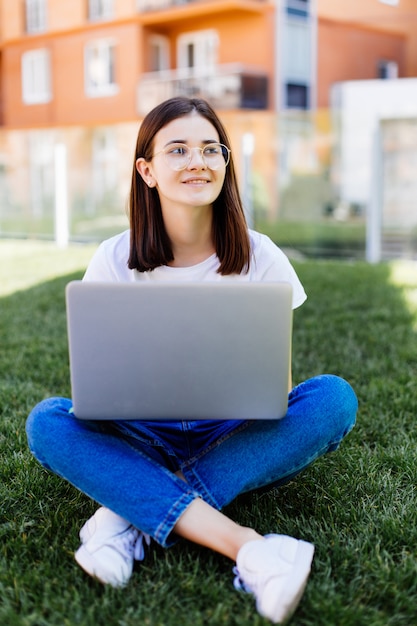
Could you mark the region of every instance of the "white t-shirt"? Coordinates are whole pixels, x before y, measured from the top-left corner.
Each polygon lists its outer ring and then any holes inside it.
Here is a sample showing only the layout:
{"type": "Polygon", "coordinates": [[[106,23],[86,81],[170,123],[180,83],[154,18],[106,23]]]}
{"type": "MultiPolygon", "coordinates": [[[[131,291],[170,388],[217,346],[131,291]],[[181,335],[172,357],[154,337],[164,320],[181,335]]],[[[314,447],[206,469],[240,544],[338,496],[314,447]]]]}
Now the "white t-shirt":
{"type": "Polygon", "coordinates": [[[289,282],[293,289],[293,308],[300,306],[306,299],[305,291],[286,255],[265,235],[252,230],[249,231],[252,253],[249,272],[224,276],[216,272],[219,266],[218,256],[214,254],[202,262],[189,267],[182,267],[160,266],[151,271],[143,272],[129,269],[127,264],[129,255],[130,243],[130,231],[128,230],[101,243],[91,260],[84,276],[84,280],[99,282],[171,281],[192,281],[196,282],[209,281],[278,281],[289,282]]]}

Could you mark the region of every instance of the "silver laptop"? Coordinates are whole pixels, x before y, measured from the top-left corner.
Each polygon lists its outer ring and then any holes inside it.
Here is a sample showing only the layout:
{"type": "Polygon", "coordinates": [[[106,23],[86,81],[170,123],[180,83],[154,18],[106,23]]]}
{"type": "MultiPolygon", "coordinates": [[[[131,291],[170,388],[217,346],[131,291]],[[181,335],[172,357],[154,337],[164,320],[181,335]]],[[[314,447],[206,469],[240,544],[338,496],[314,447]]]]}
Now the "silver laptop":
{"type": "Polygon", "coordinates": [[[99,283],[75,281],[68,284],[66,290],[70,367],[74,414],[81,419],[180,419],[279,419],[285,415],[287,407],[292,321],[292,289],[288,283],[213,282],[201,283],[99,283]]]}

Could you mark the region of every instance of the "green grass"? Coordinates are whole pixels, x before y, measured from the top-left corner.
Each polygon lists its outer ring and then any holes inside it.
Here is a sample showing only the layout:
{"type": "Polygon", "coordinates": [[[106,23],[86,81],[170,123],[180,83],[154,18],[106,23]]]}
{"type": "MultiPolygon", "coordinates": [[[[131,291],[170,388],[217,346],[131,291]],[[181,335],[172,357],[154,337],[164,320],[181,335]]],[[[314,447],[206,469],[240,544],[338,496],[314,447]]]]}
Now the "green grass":
{"type": "MultiPolygon", "coordinates": [[[[300,626],[412,626],[417,624],[417,464],[416,460],[417,366],[417,269],[415,263],[370,266],[363,263],[308,261],[295,263],[310,298],[294,316],[294,382],[325,371],[346,377],[357,391],[360,404],[358,424],[339,451],[321,459],[295,481],[275,492],[240,497],[226,511],[239,522],[255,526],[261,532],[280,531],[306,538],[317,545],[310,583],[291,625],[300,626]]],[[[0,242],[0,499],[0,624],[7,626],[145,626],[265,626],[268,622],[257,615],[252,598],[233,591],[231,565],[225,558],[184,542],[167,551],[155,546],[124,591],[104,587],[85,576],[73,561],[79,527],[95,508],[93,503],[59,478],[43,470],[28,451],[24,429],[26,416],[34,404],[46,396],[69,393],[64,301],[64,286],[71,278],[80,277],[92,250],[79,247],[60,252],[48,244],[0,242]]]]}

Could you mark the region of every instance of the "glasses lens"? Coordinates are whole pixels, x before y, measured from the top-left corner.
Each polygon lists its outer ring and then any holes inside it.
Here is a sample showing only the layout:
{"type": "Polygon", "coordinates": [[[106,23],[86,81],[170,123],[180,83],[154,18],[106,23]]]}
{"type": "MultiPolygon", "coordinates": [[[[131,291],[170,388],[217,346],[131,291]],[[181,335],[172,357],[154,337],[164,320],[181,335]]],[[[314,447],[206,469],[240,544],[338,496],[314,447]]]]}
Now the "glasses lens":
{"type": "Polygon", "coordinates": [[[171,169],[178,171],[186,168],[189,162],[190,158],[190,151],[189,147],[184,144],[173,144],[164,150],[164,154],[166,162],[171,169]]]}
{"type": "Polygon", "coordinates": [[[223,145],[218,143],[214,143],[206,146],[203,150],[203,157],[206,164],[210,169],[216,170],[221,168],[228,164],[229,158],[229,153],[228,149],[223,145]]]}

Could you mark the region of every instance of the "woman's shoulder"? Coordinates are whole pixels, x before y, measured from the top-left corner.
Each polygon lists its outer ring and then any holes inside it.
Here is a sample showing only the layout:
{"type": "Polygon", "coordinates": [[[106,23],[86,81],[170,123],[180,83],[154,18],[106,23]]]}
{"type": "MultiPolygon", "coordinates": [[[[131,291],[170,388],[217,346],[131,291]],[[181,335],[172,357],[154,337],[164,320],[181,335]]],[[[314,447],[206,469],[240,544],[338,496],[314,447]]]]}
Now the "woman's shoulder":
{"type": "Polygon", "coordinates": [[[99,246],[109,250],[124,250],[129,249],[130,241],[130,229],[128,229],[107,239],[102,242],[99,246]]]}
{"type": "Polygon", "coordinates": [[[249,230],[249,236],[251,244],[251,248],[253,256],[257,258],[261,257],[273,259],[279,258],[286,257],[283,251],[271,240],[269,236],[258,231],[253,230],[249,230]]]}
{"type": "Polygon", "coordinates": [[[129,280],[129,271],[127,265],[129,253],[130,241],[130,229],[123,232],[101,242],[91,260],[84,277],[85,280],[129,280]]]}
{"type": "Polygon", "coordinates": [[[251,230],[249,233],[252,249],[252,260],[250,272],[250,279],[264,281],[282,281],[289,282],[293,288],[293,308],[300,306],[306,298],[304,289],[290,261],[287,256],[267,235],[251,230]]]}
{"type": "Polygon", "coordinates": [[[126,264],[129,253],[130,241],[130,230],[126,230],[101,242],[98,248],[97,252],[106,257],[111,262],[117,264],[121,262],[126,264]]]}

